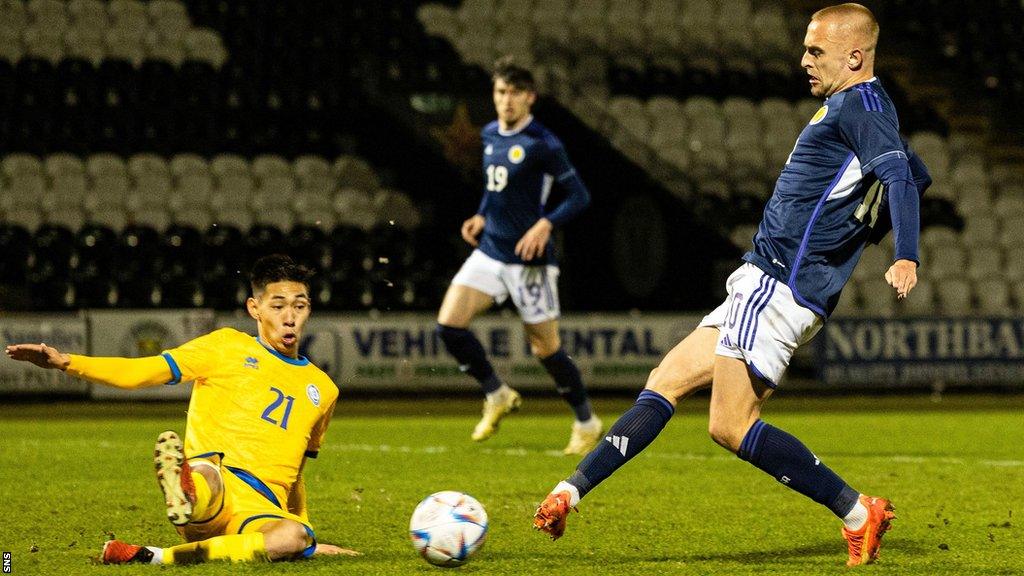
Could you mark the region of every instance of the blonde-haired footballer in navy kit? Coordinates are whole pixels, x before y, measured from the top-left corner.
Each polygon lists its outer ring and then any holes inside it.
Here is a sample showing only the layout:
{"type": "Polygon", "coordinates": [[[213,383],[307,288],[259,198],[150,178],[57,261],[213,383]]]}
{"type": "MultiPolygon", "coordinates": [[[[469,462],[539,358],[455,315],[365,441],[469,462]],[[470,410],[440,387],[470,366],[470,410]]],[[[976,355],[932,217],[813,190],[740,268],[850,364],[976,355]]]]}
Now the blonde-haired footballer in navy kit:
{"type": "Polygon", "coordinates": [[[246,307],[258,326],[257,338],[229,328],[217,330],[156,356],[141,358],[102,358],[65,354],[44,344],[20,344],[6,347],[7,356],[46,368],[55,368],[98,383],[126,389],[194,381],[187,419],[184,445],[173,430],[160,433],[154,455],[157,479],[164,494],[168,518],[187,543],[167,548],[131,545],[114,539],[105,543],[101,558],[104,563],[190,564],[214,560],[289,560],[317,554],[358,554],[353,551],[317,542],[308,516],[302,472],[308,458],[316,458],[338,397],[338,388],[326,374],[297,352],[302,332],[310,313],[309,271],[285,256],[275,255],[258,259],[252,270],[252,293],[246,307]]]}

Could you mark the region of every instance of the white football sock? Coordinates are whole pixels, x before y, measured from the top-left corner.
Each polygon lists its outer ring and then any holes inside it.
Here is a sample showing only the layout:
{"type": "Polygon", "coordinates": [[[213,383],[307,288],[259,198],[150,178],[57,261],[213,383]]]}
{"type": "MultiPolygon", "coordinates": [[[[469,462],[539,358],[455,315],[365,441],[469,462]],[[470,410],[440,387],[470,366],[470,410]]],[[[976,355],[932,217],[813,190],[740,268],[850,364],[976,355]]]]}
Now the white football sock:
{"type": "Polygon", "coordinates": [[[571,484],[565,481],[562,481],[553,489],[551,493],[556,494],[563,491],[569,492],[570,496],[570,507],[574,507],[578,505],[580,498],[579,492],[577,488],[571,484]]]}
{"type": "Polygon", "coordinates": [[[508,385],[503,383],[500,388],[499,388],[493,392],[487,393],[486,396],[487,400],[499,403],[505,401],[512,390],[508,385]]]}
{"type": "Polygon", "coordinates": [[[851,531],[856,531],[862,528],[866,522],[868,517],[868,510],[859,500],[847,515],[843,519],[844,524],[847,529],[851,531]]]}
{"type": "Polygon", "coordinates": [[[160,565],[163,564],[163,550],[164,549],[150,546],[145,547],[152,552],[153,552],[153,556],[150,561],[150,564],[160,565]]]}

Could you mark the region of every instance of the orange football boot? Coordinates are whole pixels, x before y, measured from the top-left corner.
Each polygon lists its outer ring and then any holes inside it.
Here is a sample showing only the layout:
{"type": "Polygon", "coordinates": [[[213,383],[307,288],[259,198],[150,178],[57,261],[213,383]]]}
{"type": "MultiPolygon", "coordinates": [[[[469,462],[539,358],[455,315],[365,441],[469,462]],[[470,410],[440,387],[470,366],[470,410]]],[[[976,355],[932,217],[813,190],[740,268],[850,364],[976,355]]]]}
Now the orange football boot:
{"type": "Polygon", "coordinates": [[[894,508],[889,500],[882,498],[861,495],[859,501],[868,509],[868,517],[864,525],[858,531],[853,531],[843,528],[842,533],[848,544],[849,559],[846,566],[854,566],[872,563],[878,559],[882,536],[890,529],[891,521],[896,518],[894,508]]]}
{"type": "Polygon", "coordinates": [[[548,494],[535,513],[533,523],[534,528],[550,535],[552,540],[556,540],[563,535],[566,527],[566,520],[570,510],[575,509],[570,506],[570,495],[568,491],[548,494]]]}

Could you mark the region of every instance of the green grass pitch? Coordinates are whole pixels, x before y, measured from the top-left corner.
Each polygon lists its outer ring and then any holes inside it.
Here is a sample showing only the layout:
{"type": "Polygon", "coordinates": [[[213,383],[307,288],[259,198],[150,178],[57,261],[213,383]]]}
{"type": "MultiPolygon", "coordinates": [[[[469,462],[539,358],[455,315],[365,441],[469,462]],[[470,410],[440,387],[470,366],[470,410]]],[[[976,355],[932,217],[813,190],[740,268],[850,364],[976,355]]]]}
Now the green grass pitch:
{"type": "MultiPolygon", "coordinates": [[[[477,400],[346,400],[343,396],[320,458],[309,465],[307,475],[311,513],[320,540],[363,551],[359,558],[320,558],[286,565],[210,565],[194,567],[104,566],[93,563],[108,531],[131,543],[174,545],[178,538],[165,519],[151,468],[151,450],[157,434],[167,428],[183,430],[184,404],[0,404],[0,490],[4,519],[0,526],[0,550],[11,552],[11,574],[433,574],[442,569],[427,565],[413,550],[407,536],[408,519],[417,502],[431,492],[454,488],[480,499],[490,515],[489,539],[478,555],[458,571],[470,574],[646,574],[848,574],[839,523],[830,513],[714,445],[706,434],[706,396],[685,403],[656,442],[588,496],[570,518],[566,536],[554,543],[530,527],[531,514],[546,491],[573,469],[578,459],[558,455],[569,431],[570,413],[551,398],[527,398],[523,411],[507,420],[499,434],[482,445],[468,440],[479,406],[477,400]]],[[[764,419],[797,435],[856,488],[893,499],[899,517],[885,541],[880,562],[855,571],[905,575],[1024,574],[1024,396],[951,396],[938,403],[912,397],[803,399],[777,398],[770,401],[764,419]]],[[[609,426],[631,401],[598,398],[595,406],[609,426]]]]}

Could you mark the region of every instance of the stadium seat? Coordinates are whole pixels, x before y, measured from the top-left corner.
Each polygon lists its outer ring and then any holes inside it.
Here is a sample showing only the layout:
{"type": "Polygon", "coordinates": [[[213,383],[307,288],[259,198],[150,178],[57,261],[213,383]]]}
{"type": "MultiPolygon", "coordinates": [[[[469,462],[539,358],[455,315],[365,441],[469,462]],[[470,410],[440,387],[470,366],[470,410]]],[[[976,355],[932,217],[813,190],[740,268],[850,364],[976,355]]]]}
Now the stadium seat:
{"type": "Polygon", "coordinates": [[[974,285],[974,293],[976,297],[979,312],[990,315],[1009,315],[1013,312],[1009,288],[1005,280],[999,277],[978,280],[974,285]]]}
{"type": "MultiPolygon", "coordinates": [[[[991,244],[989,245],[978,245],[971,247],[968,253],[968,263],[967,276],[973,280],[978,281],[995,276],[1000,276],[1002,268],[1002,254],[998,245],[991,244]]],[[[937,257],[942,258],[941,252],[937,257]]]]}
{"type": "Polygon", "coordinates": [[[38,200],[43,194],[46,187],[46,182],[45,178],[41,173],[31,174],[26,173],[13,176],[8,180],[6,187],[13,198],[15,207],[35,205],[38,200]]]}
{"type": "Polygon", "coordinates": [[[197,154],[191,153],[180,153],[171,158],[169,165],[172,176],[176,179],[186,175],[197,174],[205,174],[209,172],[209,167],[207,161],[197,154]]]}
{"type": "Polygon", "coordinates": [[[248,233],[254,221],[253,215],[249,210],[248,205],[240,208],[236,207],[230,207],[217,212],[213,220],[212,226],[219,226],[233,229],[244,234],[248,233]]]}
{"type": "Polygon", "coordinates": [[[263,180],[272,177],[291,177],[292,173],[291,163],[279,155],[267,154],[263,154],[254,158],[251,163],[251,170],[253,175],[259,180],[263,180]]]}
{"type": "Polygon", "coordinates": [[[999,242],[1003,247],[1008,248],[1024,245],[1024,215],[1017,215],[1005,219],[1002,223],[1001,230],[999,236],[999,242]]]}
{"type": "Polygon", "coordinates": [[[248,177],[250,173],[250,169],[249,162],[241,156],[236,154],[218,154],[211,160],[209,165],[211,173],[220,181],[224,178],[229,177],[241,176],[248,177]]]}
{"type": "Polygon", "coordinates": [[[177,178],[175,187],[170,197],[169,207],[173,210],[179,210],[187,208],[209,208],[214,185],[212,176],[207,173],[196,173],[198,174],[183,175],[177,178]]]}
{"type": "MultiPolygon", "coordinates": [[[[66,230],[71,234],[75,233],[81,229],[86,223],[86,214],[77,206],[60,205],[46,212],[44,228],[49,227],[57,227],[66,230]]],[[[41,233],[42,228],[36,234],[41,233]]]]}
{"type": "Polygon", "coordinates": [[[962,241],[964,245],[972,247],[988,245],[997,243],[999,238],[998,231],[999,230],[998,221],[992,216],[978,216],[966,218],[965,227],[961,235],[962,241]]]}
{"type": "Polygon", "coordinates": [[[198,279],[189,277],[177,277],[166,280],[160,287],[161,295],[161,305],[170,308],[200,308],[208,305],[203,284],[198,279]]]}
{"type": "Polygon", "coordinates": [[[971,288],[969,282],[957,277],[948,277],[937,283],[936,298],[941,312],[948,316],[961,316],[969,314],[972,308],[971,288]]]}
{"type": "Polygon", "coordinates": [[[373,198],[373,210],[375,214],[375,220],[380,223],[398,227],[403,230],[415,230],[421,225],[421,216],[415,204],[408,196],[401,192],[393,189],[384,188],[377,191],[373,198]]]}
{"type": "Polygon", "coordinates": [[[932,317],[936,312],[937,308],[935,292],[935,284],[926,278],[919,277],[917,285],[912,290],[910,294],[905,299],[897,300],[896,306],[897,310],[901,315],[917,317],[932,317]]]}
{"type": "Polygon", "coordinates": [[[206,227],[201,228],[199,223],[185,222],[187,223],[173,223],[166,230],[162,237],[162,243],[161,252],[163,256],[165,272],[172,277],[195,276],[199,274],[205,263],[205,258],[202,232],[206,227]]]}
{"type": "Polygon", "coordinates": [[[45,211],[49,213],[61,210],[76,212],[81,208],[86,196],[87,184],[84,173],[58,175],[50,184],[50,188],[43,192],[42,198],[36,199],[45,211]]]}
{"type": "Polygon", "coordinates": [[[228,54],[222,43],[220,36],[213,29],[201,28],[193,28],[186,32],[183,44],[187,59],[208,63],[215,69],[221,68],[228,58],[228,54]]]}
{"type": "Polygon", "coordinates": [[[1024,246],[1019,242],[1013,245],[1004,245],[1003,251],[1004,259],[1004,264],[1003,273],[1006,278],[1016,284],[1020,284],[1024,279],[1024,246]]]}
{"type": "Polygon", "coordinates": [[[951,228],[943,226],[932,226],[924,229],[921,233],[921,244],[933,251],[936,249],[943,248],[947,246],[954,246],[960,244],[960,238],[956,231],[951,228]]]}
{"type": "Polygon", "coordinates": [[[966,256],[963,249],[956,245],[946,245],[939,247],[939,251],[930,248],[928,253],[937,254],[941,254],[942,258],[934,258],[930,265],[924,269],[930,277],[936,280],[942,280],[958,278],[962,278],[967,267],[966,256]]]}
{"type": "Polygon", "coordinates": [[[31,253],[30,249],[32,234],[35,228],[30,229],[16,221],[0,219],[0,283],[8,284],[17,278],[24,278],[28,268],[28,260],[31,253]]]}
{"type": "Polygon", "coordinates": [[[26,230],[30,233],[34,233],[39,228],[43,221],[41,212],[36,207],[15,207],[5,211],[3,220],[8,223],[26,230]]]}
{"type": "Polygon", "coordinates": [[[993,212],[998,215],[1001,220],[1005,222],[1014,218],[1024,217],[1024,197],[1021,197],[1001,194],[995,201],[993,208],[993,212]]]}
{"type": "Polygon", "coordinates": [[[882,277],[876,277],[858,281],[861,307],[864,314],[882,317],[892,316],[895,306],[896,298],[893,290],[882,277]]]}

